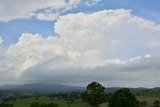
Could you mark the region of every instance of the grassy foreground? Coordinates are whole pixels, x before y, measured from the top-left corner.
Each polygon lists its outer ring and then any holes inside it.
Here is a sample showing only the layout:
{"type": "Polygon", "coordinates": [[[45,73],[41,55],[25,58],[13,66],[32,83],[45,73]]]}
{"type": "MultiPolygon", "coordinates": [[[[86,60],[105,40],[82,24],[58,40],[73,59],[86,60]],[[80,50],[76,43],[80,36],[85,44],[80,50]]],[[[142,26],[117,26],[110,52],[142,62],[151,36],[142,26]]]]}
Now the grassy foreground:
{"type": "MultiPolygon", "coordinates": [[[[51,100],[50,98],[44,97],[38,97],[38,100],[36,100],[36,98],[21,99],[17,99],[16,101],[10,101],[10,103],[13,103],[14,107],[30,107],[30,104],[34,102],[47,103],[57,103],[59,107],[68,107],[67,101],[66,101],[62,99],[55,98],[51,100]]],[[[88,104],[77,100],[78,101],[74,101],[76,102],[70,104],[70,107],[89,107],[89,105],[88,104]]],[[[102,104],[101,107],[108,107],[107,104],[102,104]]]]}
{"type": "MultiPolygon", "coordinates": [[[[13,101],[9,102],[14,104],[14,107],[30,107],[30,104],[34,102],[47,103],[52,103],[50,102],[55,103],[57,103],[59,107],[68,107],[67,103],[68,102],[62,99],[55,98],[51,100],[50,98],[44,97],[38,97],[38,100],[36,100],[36,98],[21,99],[17,99],[16,101],[13,101]]],[[[70,107],[87,107],[89,106],[85,103],[83,103],[79,101],[78,101],[74,103],[72,103],[71,102],[70,107]]]]}
{"type": "MultiPolygon", "coordinates": [[[[67,101],[63,99],[55,98],[51,98],[53,99],[46,97],[39,97],[37,98],[39,99],[35,99],[38,97],[32,97],[33,98],[22,99],[18,99],[15,101],[11,101],[8,103],[13,103],[14,107],[30,107],[30,104],[34,102],[45,103],[57,103],[59,107],[68,107],[67,101]]],[[[136,95],[137,100],[140,101],[147,101],[147,106],[150,107],[153,103],[156,100],[160,100],[160,93],[143,93],[145,94],[136,95]]],[[[89,107],[89,105],[88,104],[83,102],[79,100],[74,101],[76,102],[70,104],[70,107],[89,107]]],[[[108,107],[106,103],[104,104],[102,104],[101,107],[108,107]]]]}

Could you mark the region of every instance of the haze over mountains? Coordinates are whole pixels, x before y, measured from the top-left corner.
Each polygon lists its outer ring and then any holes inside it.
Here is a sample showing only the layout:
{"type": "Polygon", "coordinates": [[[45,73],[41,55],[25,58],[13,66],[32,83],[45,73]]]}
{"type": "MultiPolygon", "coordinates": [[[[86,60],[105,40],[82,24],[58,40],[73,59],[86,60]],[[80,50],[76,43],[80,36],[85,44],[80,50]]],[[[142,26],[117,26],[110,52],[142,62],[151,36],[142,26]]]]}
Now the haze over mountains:
{"type": "Polygon", "coordinates": [[[6,85],[8,84],[4,85],[0,85],[0,90],[28,90],[42,92],[40,91],[53,92],[60,92],[75,91],[84,90],[85,88],[83,87],[69,86],[58,84],[53,84],[39,83],[27,83],[29,84],[15,85],[6,85]]]}
{"type": "Polygon", "coordinates": [[[6,85],[8,84],[4,85],[0,85],[0,90],[27,90],[41,92],[60,92],[75,91],[80,91],[86,89],[83,87],[69,86],[58,84],[52,84],[38,83],[28,83],[30,84],[16,85],[6,85]]]}
{"type": "MultiPolygon", "coordinates": [[[[25,90],[39,92],[64,92],[79,91],[83,91],[87,88],[85,87],[70,86],[58,84],[54,84],[40,83],[27,83],[29,84],[15,85],[0,85],[0,89],[1,91],[4,90],[18,90],[22,91],[25,90]]],[[[135,92],[144,91],[160,91],[160,88],[159,87],[151,88],[145,88],[142,87],[138,88],[130,88],[130,90],[135,92]]],[[[106,90],[108,92],[113,92],[120,88],[121,87],[107,87],[106,90]]]]}

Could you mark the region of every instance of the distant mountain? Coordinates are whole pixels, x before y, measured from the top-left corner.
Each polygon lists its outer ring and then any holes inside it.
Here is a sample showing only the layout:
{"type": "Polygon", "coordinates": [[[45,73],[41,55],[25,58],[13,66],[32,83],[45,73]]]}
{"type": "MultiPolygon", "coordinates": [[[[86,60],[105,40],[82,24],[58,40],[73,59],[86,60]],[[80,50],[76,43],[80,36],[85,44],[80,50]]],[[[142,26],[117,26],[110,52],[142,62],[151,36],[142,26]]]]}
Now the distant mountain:
{"type": "Polygon", "coordinates": [[[8,84],[4,85],[0,85],[0,90],[9,89],[15,89],[19,87],[21,85],[11,85],[8,84]]]}
{"type": "Polygon", "coordinates": [[[31,91],[44,92],[61,92],[76,91],[81,91],[85,89],[84,87],[67,86],[59,84],[52,84],[38,83],[29,83],[31,84],[16,85],[0,85],[0,90],[27,90],[31,91]]]}
{"type": "MultiPolygon", "coordinates": [[[[15,85],[0,85],[0,90],[10,90],[14,91],[12,90],[18,91],[16,90],[21,91],[25,90],[30,91],[39,92],[43,93],[42,92],[46,93],[51,92],[62,92],[77,91],[83,91],[87,88],[83,87],[69,86],[58,84],[54,84],[38,83],[29,83],[31,84],[15,85]]],[[[160,87],[157,87],[155,88],[150,89],[146,88],[129,88],[132,92],[136,92],[151,91],[160,92],[160,87]]],[[[106,92],[110,93],[108,92],[111,92],[112,93],[121,88],[122,87],[109,87],[111,88],[106,88],[106,92]]]]}

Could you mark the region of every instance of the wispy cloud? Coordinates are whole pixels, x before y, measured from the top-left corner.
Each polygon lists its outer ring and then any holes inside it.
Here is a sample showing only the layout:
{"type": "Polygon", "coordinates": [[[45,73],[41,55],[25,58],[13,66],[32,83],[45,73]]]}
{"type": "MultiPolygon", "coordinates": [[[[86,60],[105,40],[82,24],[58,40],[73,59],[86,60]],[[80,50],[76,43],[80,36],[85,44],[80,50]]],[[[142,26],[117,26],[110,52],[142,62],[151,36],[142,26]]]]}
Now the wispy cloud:
{"type": "Polygon", "coordinates": [[[101,0],[86,0],[84,4],[90,7],[90,6],[94,6],[95,5],[99,2],[101,2],[101,0]]]}
{"type": "MultiPolygon", "coordinates": [[[[67,0],[69,1],[63,0],[40,0],[42,1],[36,0],[28,0],[26,3],[26,0],[1,0],[0,3],[0,21],[4,21],[3,22],[9,21],[15,19],[30,18],[34,16],[37,16],[38,19],[48,20],[52,17],[48,15],[52,15],[55,16],[53,11],[50,13],[45,13],[43,12],[47,9],[49,8],[56,11],[59,10],[63,10],[63,11],[74,8],[80,1],[78,0],[67,0]],[[37,13],[39,13],[40,10],[45,10],[43,11],[41,11],[41,16],[37,13]],[[42,15],[43,13],[45,14],[43,15],[42,15]]],[[[54,20],[54,17],[53,18],[54,20]]]]}

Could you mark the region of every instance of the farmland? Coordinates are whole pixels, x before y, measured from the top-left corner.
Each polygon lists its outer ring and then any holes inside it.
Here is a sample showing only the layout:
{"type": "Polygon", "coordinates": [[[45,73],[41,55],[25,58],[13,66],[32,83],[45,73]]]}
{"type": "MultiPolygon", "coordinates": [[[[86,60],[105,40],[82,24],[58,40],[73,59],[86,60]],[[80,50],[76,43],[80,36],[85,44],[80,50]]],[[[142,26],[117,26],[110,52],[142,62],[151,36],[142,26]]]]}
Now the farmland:
{"type": "MultiPolygon", "coordinates": [[[[38,84],[26,84],[28,85],[19,86],[15,88],[15,85],[14,87],[12,86],[0,90],[0,103],[4,102],[5,103],[9,104],[13,104],[14,107],[30,107],[30,105],[36,102],[40,104],[44,104],[42,103],[49,104],[51,103],[59,105],[57,106],[59,107],[89,107],[89,103],[85,102],[81,99],[81,94],[85,91],[85,87],[73,87],[60,85],[56,85],[38,84]]],[[[148,88],[130,88],[131,91],[135,96],[139,103],[145,102],[147,103],[145,107],[149,107],[153,105],[153,102],[157,101],[155,100],[160,100],[160,88],[146,89],[148,88]]],[[[120,88],[106,88],[105,92],[106,92],[105,100],[104,102],[106,103],[101,104],[100,107],[108,107],[108,102],[112,96],[115,91],[119,89],[120,88]]],[[[139,107],[143,107],[145,106],[141,106],[139,107]]]]}
{"type": "MultiPolygon", "coordinates": [[[[57,97],[54,97],[50,98],[46,96],[40,96],[38,97],[34,97],[21,99],[17,99],[14,101],[9,101],[6,103],[11,103],[15,106],[13,107],[30,107],[30,104],[34,102],[45,103],[54,103],[58,104],[58,107],[89,107],[89,105],[87,103],[83,102],[79,99],[77,99],[72,102],[68,103],[69,102],[65,99],[57,97]]],[[[138,101],[146,101],[147,103],[147,107],[150,107],[153,103],[155,100],[159,100],[160,98],[160,93],[158,92],[144,92],[136,94],[136,97],[138,101]]],[[[105,103],[100,106],[101,107],[108,107],[107,104],[108,103],[105,103]]],[[[10,92],[10,95],[13,95],[13,93],[11,94],[10,92]]]]}

